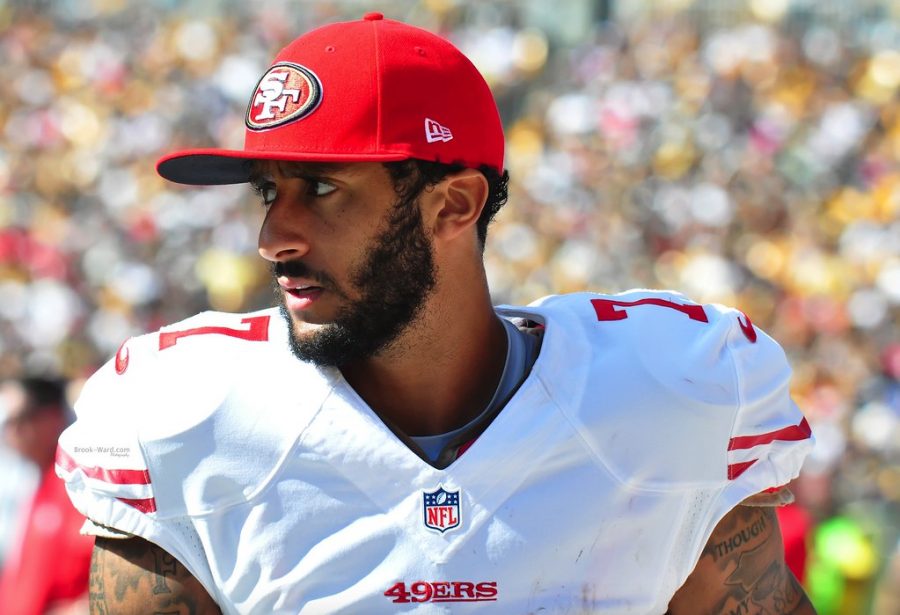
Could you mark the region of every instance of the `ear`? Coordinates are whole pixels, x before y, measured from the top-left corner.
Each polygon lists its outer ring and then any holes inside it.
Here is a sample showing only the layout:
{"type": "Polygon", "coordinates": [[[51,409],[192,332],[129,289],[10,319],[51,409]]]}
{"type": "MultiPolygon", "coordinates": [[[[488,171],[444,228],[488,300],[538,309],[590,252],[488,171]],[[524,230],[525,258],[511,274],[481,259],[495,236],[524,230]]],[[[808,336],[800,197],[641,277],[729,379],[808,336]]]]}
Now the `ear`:
{"type": "Polygon", "coordinates": [[[465,169],[446,177],[436,187],[434,196],[438,197],[436,204],[437,209],[434,221],[434,237],[438,240],[451,240],[463,233],[474,229],[484,207],[488,194],[488,182],[482,173],[474,169],[465,169]]]}

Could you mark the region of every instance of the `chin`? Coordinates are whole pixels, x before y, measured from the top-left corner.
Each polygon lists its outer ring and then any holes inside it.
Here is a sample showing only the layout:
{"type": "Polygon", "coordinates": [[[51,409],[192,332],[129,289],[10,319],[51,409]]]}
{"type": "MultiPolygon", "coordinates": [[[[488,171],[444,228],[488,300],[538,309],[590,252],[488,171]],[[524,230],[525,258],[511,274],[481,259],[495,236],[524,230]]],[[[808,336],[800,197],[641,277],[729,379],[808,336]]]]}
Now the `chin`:
{"type": "Polygon", "coordinates": [[[309,339],[315,336],[320,331],[330,323],[326,322],[319,323],[297,318],[294,314],[291,314],[292,328],[295,337],[302,340],[309,339]]]}

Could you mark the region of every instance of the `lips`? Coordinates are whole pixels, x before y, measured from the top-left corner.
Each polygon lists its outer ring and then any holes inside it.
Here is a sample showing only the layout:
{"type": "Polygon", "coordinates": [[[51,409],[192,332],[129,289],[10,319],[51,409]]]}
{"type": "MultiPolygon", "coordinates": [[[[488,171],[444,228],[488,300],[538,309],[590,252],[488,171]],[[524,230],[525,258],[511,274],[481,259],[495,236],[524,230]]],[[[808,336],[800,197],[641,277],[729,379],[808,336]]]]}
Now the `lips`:
{"type": "Polygon", "coordinates": [[[287,308],[291,310],[304,310],[310,307],[321,295],[325,289],[309,280],[281,277],[277,279],[278,284],[285,294],[285,303],[287,308]]]}
{"type": "Polygon", "coordinates": [[[286,291],[289,295],[298,298],[310,298],[320,293],[323,289],[320,287],[307,287],[305,288],[290,289],[286,291]]]}
{"type": "Polygon", "coordinates": [[[290,288],[283,289],[288,293],[295,296],[302,296],[306,294],[320,290],[322,290],[322,288],[318,286],[302,286],[304,287],[290,288]]]}
{"type": "Polygon", "coordinates": [[[286,292],[301,292],[313,289],[322,289],[321,285],[314,280],[307,278],[282,276],[278,276],[276,279],[277,284],[286,292]]]}

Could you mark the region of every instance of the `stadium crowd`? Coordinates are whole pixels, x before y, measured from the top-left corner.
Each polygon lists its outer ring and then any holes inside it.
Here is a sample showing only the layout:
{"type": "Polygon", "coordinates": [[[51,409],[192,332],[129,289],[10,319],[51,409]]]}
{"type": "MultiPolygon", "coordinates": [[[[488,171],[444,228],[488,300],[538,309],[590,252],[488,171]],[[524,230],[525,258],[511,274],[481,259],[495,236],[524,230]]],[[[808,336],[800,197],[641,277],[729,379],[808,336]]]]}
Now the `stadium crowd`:
{"type": "MultiPolygon", "coordinates": [[[[814,524],[805,581],[821,613],[900,612],[900,596],[872,595],[891,583],[888,567],[900,533],[900,56],[900,16],[876,1],[850,17],[787,1],[736,2],[729,20],[684,0],[618,15],[614,3],[565,1],[551,3],[447,0],[390,0],[376,4],[386,14],[444,33],[472,57],[494,88],[507,130],[511,199],[492,228],[487,247],[488,269],[497,302],[527,303],[545,294],[585,289],[615,291],[635,287],[675,287],[694,299],[736,305],[784,346],[795,369],[793,395],[812,423],[818,446],[793,490],[814,524]]],[[[255,232],[262,214],[247,187],[181,188],[158,179],[152,166],[157,156],[178,146],[241,145],[246,98],[276,48],[311,26],[372,10],[372,2],[196,2],[104,0],[0,1],[0,376],[51,373],[77,384],[113,354],[124,339],[205,309],[250,310],[271,303],[270,276],[256,253],[255,232]]]]}

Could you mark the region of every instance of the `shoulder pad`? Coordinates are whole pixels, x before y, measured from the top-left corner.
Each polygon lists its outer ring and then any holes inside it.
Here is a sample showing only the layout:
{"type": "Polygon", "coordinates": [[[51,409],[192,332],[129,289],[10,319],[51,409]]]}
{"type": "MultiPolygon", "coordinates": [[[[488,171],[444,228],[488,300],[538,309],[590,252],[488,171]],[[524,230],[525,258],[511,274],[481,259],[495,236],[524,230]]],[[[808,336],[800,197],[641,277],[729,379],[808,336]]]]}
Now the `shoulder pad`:
{"type": "MultiPolygon", "coordinates": [[[[70,468],[80,473],[91,493],[121,498],[141,494],[144,508],[158,517],[197,514],[242,501],[263,487],[331,385],[312,367],[293,358],[287,346],[284,323],[275,309],[248,314],[205,313],[126,342],[115,357],[88,380],[75,406],[77,420],[61,437],[62,470],[70,468]],[[108,456],[106,446],[128,451],[128,458],[108,456]],[[285,382],[296,395],[285,394],[285,382]],[[97,442],[106,447],[98,453],[97,442]]],[[[118,527],[107,519],[93,518],[98,523],[118,527]]]]}
{"type": "Polygon", "coordinates": [[[746,495],[785,483],[795,476],[811,444],[808,427],[789,395],[790,368],[780,347],[739,311],[719,305],[695,303],[675,292],[637,290],[615,295],[583,293],[547,298],[532,306],[547,324],[541,355],[550,363],[539,370],[548,388],[579,427],[601,462],[623,482],[648,488],[715,487],[737,479],[754,482],[746,495]]]}

